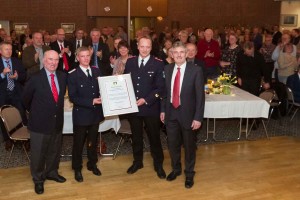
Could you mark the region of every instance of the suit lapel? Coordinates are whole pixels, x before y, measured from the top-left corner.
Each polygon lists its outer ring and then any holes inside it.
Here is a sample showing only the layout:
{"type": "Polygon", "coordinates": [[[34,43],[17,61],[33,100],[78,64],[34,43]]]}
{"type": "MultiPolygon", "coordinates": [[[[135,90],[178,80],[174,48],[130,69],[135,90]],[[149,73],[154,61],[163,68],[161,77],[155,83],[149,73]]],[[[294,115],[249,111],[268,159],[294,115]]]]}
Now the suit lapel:
{"type": "Polygon", "coordinates": [[[172,87],[172,77],[175,65],[174,62],[173,65],[172,63],[168,69],[167,67],[167,73],[166,71],[167,75],[166,73],[167,88],[170,88],[170,92],[172,90],[171,85],[172,87]]]}
{"type": "Polygon", "coordinates": [[[191,77],[191,68],[192,70],[190,63],[187,63],[186,65],[185,74],[184,72],[183,77],[182,86],[180,92],[181,94],[181,91],[186,90],[183,88],[185,88],[188,81],[189,81],[189,77],[191,77]]]}
{"type": "Polygon", "coordinates": [[[47,97],[48,95],[50,100],[51,98],[51,102],[55,103],[53,102],[55,102],[54,99],[50,84],[49,83],[48,79],[47,74],[44,68],[41,71],[41,82],[42,86],[44,89],[47,95],[47,97]]]}

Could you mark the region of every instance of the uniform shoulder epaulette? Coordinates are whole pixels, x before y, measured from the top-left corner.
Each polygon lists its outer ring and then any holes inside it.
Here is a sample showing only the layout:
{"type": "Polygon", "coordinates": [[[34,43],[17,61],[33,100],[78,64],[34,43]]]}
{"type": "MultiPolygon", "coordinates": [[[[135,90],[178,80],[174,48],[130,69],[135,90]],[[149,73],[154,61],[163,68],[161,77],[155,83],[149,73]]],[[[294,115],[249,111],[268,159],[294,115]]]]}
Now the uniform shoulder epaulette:
{"type": "Polygon", "coordinates": [[[162,61],[162,60],[156,57],[154,58],[157,60],[162,61]]]}
{"type": "Polygon", "coordinates": [[[71,74],[73,72],[77,70],[75,69],[72,70],[67,73],[71,74]]]}

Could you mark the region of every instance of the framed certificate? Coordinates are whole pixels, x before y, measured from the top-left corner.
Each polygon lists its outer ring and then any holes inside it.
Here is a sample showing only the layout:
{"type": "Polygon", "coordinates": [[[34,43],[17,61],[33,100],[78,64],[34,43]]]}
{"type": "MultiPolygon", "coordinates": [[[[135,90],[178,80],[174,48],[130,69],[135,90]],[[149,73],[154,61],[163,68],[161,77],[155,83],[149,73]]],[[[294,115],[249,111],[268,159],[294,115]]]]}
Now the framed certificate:
{"type": "Polygon", "coordinates": [[[122,75],[110,76],[102,77],[98,77],[99,86],[102,102],[103,113],[105,117],[110,116],[138,112],[138,108],[136,103],[136,99],[133,87],[131,76],[130,74],[126,74],[122,75]]]}

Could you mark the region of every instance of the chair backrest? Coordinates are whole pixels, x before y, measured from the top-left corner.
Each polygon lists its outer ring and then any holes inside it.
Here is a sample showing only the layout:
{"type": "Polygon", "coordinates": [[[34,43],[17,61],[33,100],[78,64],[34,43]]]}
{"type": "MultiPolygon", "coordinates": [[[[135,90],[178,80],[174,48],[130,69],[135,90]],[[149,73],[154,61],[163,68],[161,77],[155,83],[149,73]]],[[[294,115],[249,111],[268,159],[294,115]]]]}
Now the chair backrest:
{"type": "Polygon", "coordinates": [[[294,103],[294,98],[292,90],[288,87],[286,89],[287,94],[287,98],[289,102],[294,103]]]}
{"type": "Polygon", "coordinates": [[[272,101],[275,97],[275,93],[274,90],[267,90],[263,92],[258,96],[261,98],[265,100],[266,100],[270,105],[272,101]]]}
{"type": "Polygon", "coordinates": [[[22,124],[22,119],[20,115],[19,110],[12,106],[8,105],[5,105],[0,108],[0,115],[7,132],[10,136],[11,131],[15,129],[21,124],[22,124]]]}

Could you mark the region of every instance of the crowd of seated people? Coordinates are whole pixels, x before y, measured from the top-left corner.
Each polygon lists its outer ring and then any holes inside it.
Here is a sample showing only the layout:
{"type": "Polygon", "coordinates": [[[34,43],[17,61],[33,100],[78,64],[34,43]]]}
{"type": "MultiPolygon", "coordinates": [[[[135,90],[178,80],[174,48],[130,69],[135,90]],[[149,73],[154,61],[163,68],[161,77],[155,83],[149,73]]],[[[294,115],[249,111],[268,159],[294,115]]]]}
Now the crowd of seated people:
{"type": "MultiPolygon", "coordinates": [[[[140,38],[147,35],[151,37],[152,41],[152,49],[151,54],[160,59],[166,64],[174,62],[172,55],[172,43],[179,41],[189,46],[190,51],[188,59],[197,66],[202,68],[206,78],[215,78],[222,73],[226,73],[236,77],[240,80],[238,84],[242,87],[243,84],[241,80],[246,78],[238,76],[247,72],[247,64],[250,68],[252,60],[247,58],[255,57],[264,58],[260,68],[255,67],[249,71],[260,70],[253,73],[255,76],[256,85],[260,85],[261,79],[266,83],[263,88],[267,89],[280,82],[286,84],[288,79],[298,73],[298,69],[300,58],[300,33],[299,29],[287,30],[280,32],[279,27],[276,25],[269,29],[261,28],[257,26],[252,28],[234,27],[228,27],[221,29],[212,29],[210,28],[200,29],[195,33],[192,27],[188,27],[180,30],[176,29],[171,30],[167,27],[160,33],[156,32],[152,29],[145,27],[135,32],[135,37],[128,41],[127,34],[123,26],[117,27],[116,31],[111,27],[104,27],[101,29],[94,29],[89,33],[85,30],[79,28],[71,35],[67,35],[63,29],[59,28],[52,33],[45,30],[39,30],[33,33],[28,27],[23,34],[19,35],[13,29],[8,35],[5,29],[0,28],[0,42],[6,42],[11,44],[12,48],[12,57],[19,59],[21,63],[21,67],[25,69],[27,77],[26,80],[36,71],[42,68],[41,62],[44,52],[50,49],[57,51],[60,57],[58,70],[68,72],[79,66],[75,55],[76,49],[82,46],[89,47],[92,53],[91,66],[98,66],[103,76],[123,73],[126,62],[129,57],[138,55],[137,42],[140,38]],[[245,66],[239,66],[238,61],[243,64],[245,66]]],[[[290,86],[292,90],[299,90],[299,87],[294,87],[290,86]]],[[[292,91],[297,95],[300,91],[292,91]]],[[[21,84],[27,84],[23,80],[21,84]]],[[[7,102],[1,102],[1,106],[7,102]]]]}

